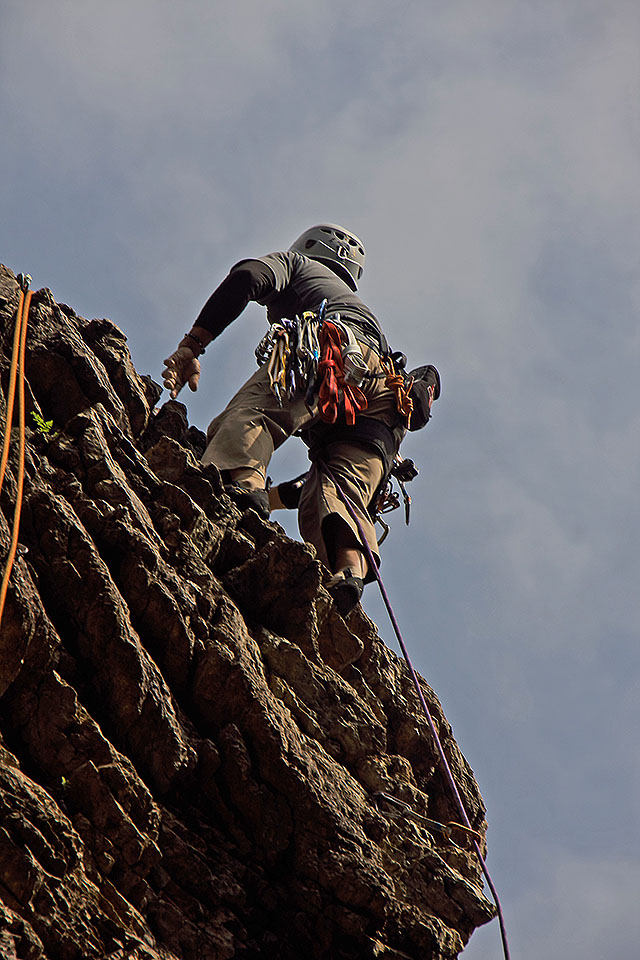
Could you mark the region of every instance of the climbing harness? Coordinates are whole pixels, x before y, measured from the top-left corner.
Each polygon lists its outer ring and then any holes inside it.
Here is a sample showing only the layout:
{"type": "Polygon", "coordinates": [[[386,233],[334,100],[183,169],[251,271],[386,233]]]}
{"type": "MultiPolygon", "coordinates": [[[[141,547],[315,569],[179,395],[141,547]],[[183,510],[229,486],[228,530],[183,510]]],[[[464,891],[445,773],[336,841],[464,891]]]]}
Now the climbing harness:
{"type": "Polygon", "coordinates": [[[32,278],[28,275],[20,274],[17,279],[20,286],[20,292],[13,343],[2,454],[0,458],[0,492],[3,485],[8,458],[16,387],[17,382],[19,406],[19,441],[17,487],[10,547],[0,588],[0,623],[3,615],[9,580],[18,547],[18,539],[24,480],[25,446],[25,404],[24,371],[27,324],[32,292],[28,288],[32,278]]]}
{"type": "Polygon", "coordinates": [[[271,324],[255,351],[256,359],[259,365],[267,365],[270,387],[280,405],[301,391],[304,395],[306,405],[310,412],[317,395],[319,414],[323,422],[336,423],[340,401],[344,402],[346,422],[353,426],[356,414],[366,410],[368,402],[360,387],[369,373],[356,338],[348,324],[342,321],[339,314],[326,315],[326,298],[316,312],[306,311],[292,320],[284,318],[271,324]]]}
{"type": "Polygon", "coordinates": [[[342,489],[329,467],[323,462],[323,469],[334,485],[339,496],[356,525],[364,552],[372,572],[378,583],[382,598],[404,658],[408,668],[440,758],[444,772],[456,805],[462,820],[462,825],[472,838],[472,844],[495,903],[499,924],[505,960],[510,960],[510,955],[503,912],[497,892],[472,827],[450,766],[445,754],[436,726],[403,638],[375,559],[367,541],[366,536],[353,505],[342,489]]]}
{"type": "Polygon", "coordinates": [[[382,515],[400,507],[400,494],[404,504],[406,525],[410,520],[411,498],[404,485],[419,474],[412,460],[403,460],[396,451],[400,439],[392,428],[374,418],[367,418],[368,399],[361,388],[365,380],[384,379],[385,385],[394,392],[403,432],[412,428],[412,413],[416,414],[418,429],[428,421],[433,400],[440,394],[439,374],[433,366],[420,367],[407,376],[404,370],[408,358],[398,350],[380,357],[382,372],[371,371],[365,362],[361,346],[350,325],[342,320],[339,313],[327,314],[327,300],[323,299],[317,311],[307,311],[291,320],[284,318],[272,323],[255,350],[258,365],[266,365],[271,390],[279,404],[302,392],[309,413],[316,418],[311,427],[300,432],[310,448],[309,456],[312,461],[321,457],[326,442],[355,441],[376,447],[385,467],[384,478],[374,495],[369,510],[372,520],[382,528],[381,544],[391,531],[382,515]],[[435,380],[417,397],[416,404],[411,394],[414,384],[420,383],[428,376],[435,380]],[[331,428],[330,437],[324,433],[325,426],[331,428]],[[396,482],[400,493],[393,488],[396,482]]]}

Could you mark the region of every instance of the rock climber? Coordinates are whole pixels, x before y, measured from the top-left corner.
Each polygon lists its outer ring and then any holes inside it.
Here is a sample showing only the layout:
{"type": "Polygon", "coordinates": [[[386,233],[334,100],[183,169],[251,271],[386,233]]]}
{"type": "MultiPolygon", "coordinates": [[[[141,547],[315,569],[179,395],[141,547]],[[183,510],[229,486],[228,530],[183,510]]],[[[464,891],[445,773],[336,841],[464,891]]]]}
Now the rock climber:
{"type": "Polygon", "coordinates": [[[355,522],[335,489],[334,478],[351,501],[374,558],[379,562],[377,538],[369,507],[384,481],[408,427],[417,429],[429,420],[431,404],[441,392],[438,371],[430,365],[405,376],[399,354],[392,354],[379,322],[355,292],[365,264],[365,247],[354,233],[334,224],[321,224],[306,230],[288,250],[238,262],[204,305],[193,326],[165,362],[163,382],[174,399],[186,383],[196,391],[201,371],[199,357],[252,300],[266,306],[270,328],[256,351],[259,368],[208,427],[208,444],[201,462],[219,467],[227,490],[240,506],[253,507],[266,519],[272,509],[297,507],[301,536],[315,546],[319,557],[333,574],[327,585],[339,611],[346,616],[361,599],[363,584],[373,579],[355,522]],[[304,477],[267,490],[267,467],[275,449],[296,432],[309,445],[310,470],[304,477]]]}

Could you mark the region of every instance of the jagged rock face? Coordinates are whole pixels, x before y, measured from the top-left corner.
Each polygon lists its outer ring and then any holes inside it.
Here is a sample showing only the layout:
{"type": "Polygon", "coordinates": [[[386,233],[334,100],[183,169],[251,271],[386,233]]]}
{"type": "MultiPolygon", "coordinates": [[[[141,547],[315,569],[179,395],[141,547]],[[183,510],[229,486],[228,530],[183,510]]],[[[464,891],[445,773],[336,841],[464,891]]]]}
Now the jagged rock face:
{"type": "MultiPolygon", "coordinates": [[[[239,511],[224,493],[216,467],[198,464],[204,436],[188,426],[183,405],[172,401],[155,411],[160,389],[134,371],[123,334],[108,320],[85,321],[44,290],[33,295],[27,340],[27,447],[19,554],[12,572],[0,635],[0,955],[25,960],[286,958],[457,957],[475,927],[491,918],[475,856],[408,816],[396,816],[378,792],[398,798],[417,814],[443,822],[458,819],[408,672],[359,608],[343,622],[324,587],[328,575],[309,546],[288,539],[279,525],[239,511]],[[33,411],[54,425],[49,431],[28,415],[33,411]]],[[[484,810],[478,789],[431,688],[422,684],[473,826],[485,834],[484,810]]],[[[11,348],[19,290],[12,272],[0,266],[1,412],[5,422],[11,348]]],[[[0,562],[6,561],[16,492],[18,433],[16,427],[0,502],[0,562]]]]}

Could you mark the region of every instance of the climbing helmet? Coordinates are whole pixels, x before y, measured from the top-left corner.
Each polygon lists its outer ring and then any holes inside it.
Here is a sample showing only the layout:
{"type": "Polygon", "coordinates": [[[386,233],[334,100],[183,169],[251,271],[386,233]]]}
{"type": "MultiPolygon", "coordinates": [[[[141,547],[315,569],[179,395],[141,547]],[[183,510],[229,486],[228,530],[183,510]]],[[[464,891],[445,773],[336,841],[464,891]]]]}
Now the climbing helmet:
{"type": "Polygon", "coordinates": [[[353,290],[357,290],[357,282],[362,274],[366,255],[363,244],[355,234],[336,224],[319,224],[306,230],[289,248],[310,258],[327,264],[344,279],[353,290]]]}

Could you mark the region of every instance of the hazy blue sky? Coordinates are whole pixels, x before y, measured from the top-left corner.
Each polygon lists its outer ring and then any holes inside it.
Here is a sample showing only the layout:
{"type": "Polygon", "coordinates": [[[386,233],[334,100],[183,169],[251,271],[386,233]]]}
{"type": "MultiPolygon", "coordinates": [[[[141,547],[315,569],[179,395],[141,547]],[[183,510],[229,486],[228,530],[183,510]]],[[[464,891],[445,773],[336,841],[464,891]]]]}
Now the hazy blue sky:
{"type": "MultiPolygon", "coordinates": [[[[287,247],[304,228],[323,219],[346,224],[363,238],[369,255],[360,293],[413,365],[433,361],[442,373],[443,391],[430,426],[404,444],[422,470],[413,487],[413,521],[407,531],[398,513],[383,552],[383,575],[417,667],[436,689],[489,806],[489,867],[503,900],[514,960],[630,960],[640,944],[640,773],[639,518],[640,454],[638,291],[640,199],[640,8],[636,0],[495,0],[312,2],[305,0],[139,0],[0,0],[0,260],[87,317],[108,316],[127,333],[137,370],[160,379],[162,362],[235,260],[287,247]]],[[[264,330],[263,310],[253,305],[206,354],[199,394],[183,396],[192,422],[203,428],[253,368],[253,346],[264,330]]],[[[499,930],[494,922],[475,934],[464,958],[493,960],[500,955],[499,930]]],[[[305,453],[292,439],[272,467],[276,479],[304,468],[305,453]]],[[[373,587],[367,588],[364,605],[391,646],[396,646],[373,587]]]]}

